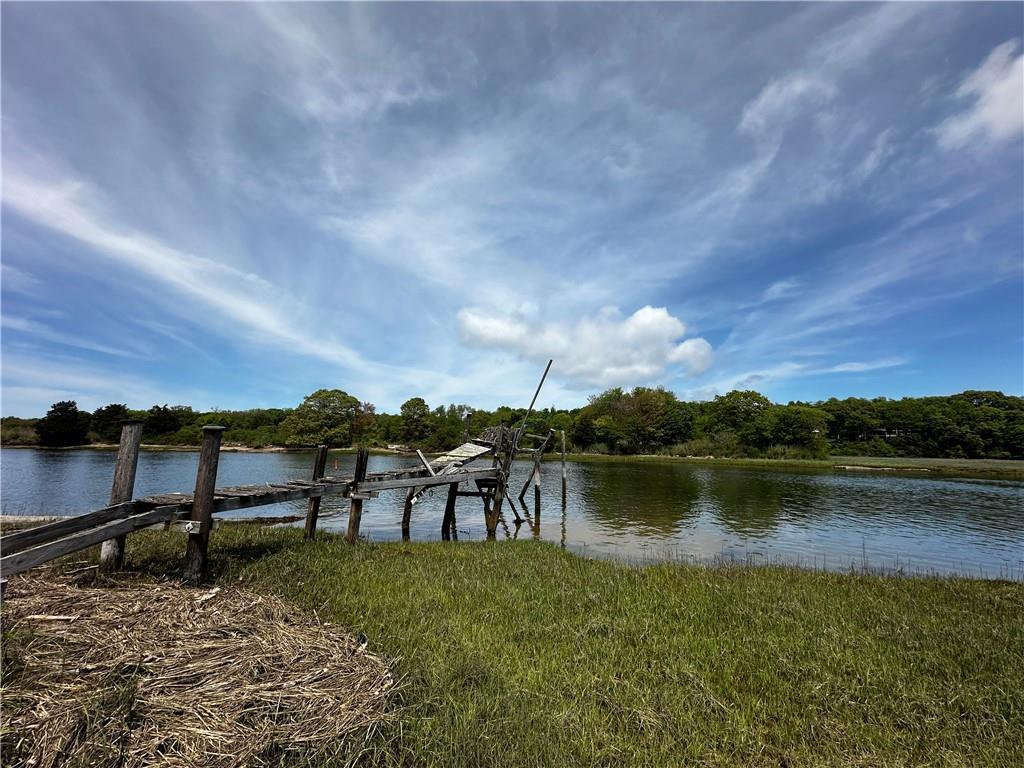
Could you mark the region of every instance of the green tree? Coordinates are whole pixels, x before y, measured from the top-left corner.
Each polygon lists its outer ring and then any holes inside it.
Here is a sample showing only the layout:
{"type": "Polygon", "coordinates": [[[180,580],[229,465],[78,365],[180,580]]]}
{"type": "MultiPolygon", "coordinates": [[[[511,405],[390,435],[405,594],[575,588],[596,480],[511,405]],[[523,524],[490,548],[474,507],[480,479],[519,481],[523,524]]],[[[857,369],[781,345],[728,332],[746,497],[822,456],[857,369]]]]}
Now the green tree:
{"type": "Polygon", "coordinates": [[[334,445],[349,446],[352,440],[352,424],[360,408],[360,400],[339,389],[321,389],[307,396],[299,406],[281,423],[281,431],[287,443],[291,445],[314,445],[330,440],[334,445]]]}
{"type": "Polygon", "coordinates": [[[116,443],[120,441],[121,423],[131,417],[130,412],[125,404],[109,404],[94,411],[91,418],[91,430],[102,443],[116,443]]]}
{"type": "Polygon", "coordinates": [[[758,448],[764,448],[771,444],[774,430],[775,414],[771,402],[761,394],[753,391],[731,391],[725,395],[719,396],[709,405],[710,431],[712,435],[720,433],[733,432],[743,445],[758,448]]]}
{"type": "Polygon", "coordinates": [[[402,404],[400,411],[402,422],[402,435],[404,440],[411,443],[426,439],[431,434],[431,413],[429,407],[424,399],[419,397],[414,397],[402,404]]]}
{"type": "Polygon", "coordinates": [[[191,415],[191,409],[178,406],[171,408],[166,405],[155,405],[150,408],[144,419],[143,433],[145,437],[157,437],[171,434],[179,430],[183,424],[187,413],[191,415]]]}
{"type": "Polygon", "coordinates": [[[775,444],[803,447],[820,454],[827,453],[827,433],[828,414],[821,409],[801,404],[791,404],[777,409],[775,422],[774,439],[775,444]]]}
{"type": "Polygon", "coordinates": [[[375,436],[376,410],[374,405],[369,402],[362,402],[354,409],[351,425],[351,439],[353,443],[362,444],[372,443],[375,436]]]}
{"type": "Polygon", "coordinates": [[[570,437],[573,445],[583,450],[587,449],[594,445],[597,441],[597,434],[594,421],[589,414],[585,413],[580,415],[570,433],[570,437]]]}
{"type": "Polygon", "coordinates": [[[37,422],[36,429],[41,444],[45,446],[62,446],[81,445],[86,443],[91,414],[78,410],[76,401],[61,401],[53,404],[44,417],[37,422]]]}

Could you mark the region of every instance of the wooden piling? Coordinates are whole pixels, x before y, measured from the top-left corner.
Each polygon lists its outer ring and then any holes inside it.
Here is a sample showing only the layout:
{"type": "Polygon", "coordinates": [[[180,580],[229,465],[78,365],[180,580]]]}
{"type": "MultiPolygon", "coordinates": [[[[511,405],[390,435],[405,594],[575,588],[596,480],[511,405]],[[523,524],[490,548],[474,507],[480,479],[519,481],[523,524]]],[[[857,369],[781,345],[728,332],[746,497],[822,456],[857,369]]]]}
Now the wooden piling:
{"type": "Polygon", "coordinates": [[[500,517],[507,479],[507,473],[509,469],[506,464],[510,463],[501,456],[501,452],[504,446],[505,428],[503,422],[499,426],[495,446],[494,467],[498,470],[492,503],[489,510],[485,509],[485,520],[487,539],[496,539],[497,522],[500,517]]]}
{"type": "Polygon", "coordinates": [[[541,462],[539,454],[535,461],[533,480],[534,480],[534,500],[535,514],[534,523],[538,530],[540,525],[541,503],[541,462]]]}
{"type": "Polygon", "coordinates": [[[365,480],[367,469],[369,452],[367,448],[361,446],[357,452],[355,470],[353,480],[357,488],[357,495],[351,498],[350,511],[346,539],[351,545],[358,540],[363,503],[363,499],[358,494],[358,484],[365,480]]]}
{"type": "Polygon", "coordinates": [[[207,555],[210,531],[212,527],[212,514],[218,467],[220,446],[225,426],[203,426],[203,439],[200,453],[190,517],[191,522],[199,524],[199,531],[189,533],[186,553],[185,582],[197,585],[207,577],[207,555]]]}
{"type": "Polygon", "coordinates": [[[567,506],[567,482],[566,459],[566,439],[565,430],[561,430],[561,496],[563,509],[567,506]]]}
{"type": "MultiPolygon", "coordinates": [[[[321,497],[314,497],[309,499],[305,523],[304,540],[315,540],[318,515],[321,504],[321,497]]],[[[324,475],[328,452],[328,444],[317,445],[312,476],[312,481],[319,481],[324,475]]]]}
{"type": "MultiPolygon", "coordinates": [[[[110,499],[110,506],[132,500],[144,422],[140,420],[127,420],[122,423],[122,427],[110,499]]],[[[102,542],[100,557],[100,571],[105,572],[120,570],[123,566],[126,535],[102,542]]]]}
{"type": "Polygon", "coordinates": [[[453,531],[455,527],[455,508],[458,492],[459,483],[451,483],[449,487],[442,523],[442,540],[447,541],[451,540],[453,531]]]}
{"type": "Polygon", "coordinates": [[[412,514],[413,502],[417,489],[414,487],[409,489],[404,506],[401,527],[403,541],[409,541],[410,537],[411,515],[412,514]]]}

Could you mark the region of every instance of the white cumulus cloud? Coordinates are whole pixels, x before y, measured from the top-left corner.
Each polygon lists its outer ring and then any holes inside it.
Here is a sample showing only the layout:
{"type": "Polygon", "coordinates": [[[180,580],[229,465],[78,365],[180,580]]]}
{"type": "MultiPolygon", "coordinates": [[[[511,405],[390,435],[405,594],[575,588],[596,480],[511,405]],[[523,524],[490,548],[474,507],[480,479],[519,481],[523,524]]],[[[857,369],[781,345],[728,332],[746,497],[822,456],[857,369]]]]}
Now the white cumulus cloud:
{"type": "Polygon", "coordinates": [[[945,120],[938,128],[939,145],[946,149],[962,148],[972,142],[995,143],[1018,137],[1024,129],[1024,54],[1018,54],[1019,40],[1010,40],[994,48],[981,66],[965,78],[955,95],[962,99],[972,98],[974,103],[964,111],[945,120]]]}
{"type": "Polygon", "coordinates": [[[663,308],[647,305],[626,317],[615,307],[604,308],[595,316],[582,318],[573,323],[546,323],[521,315],[495,314],[481,308],[464,308],[457,314],[461,336],[466,343],[503,349],[525,359],[540,361],[552,358],[561,376],[578,384],[604,387],[645,383],[661,377],[668,371],[694,376],[707,370],[713,359],[713,349],[705,339],[698,337],[685,339],[686,325],[663,308]]]}

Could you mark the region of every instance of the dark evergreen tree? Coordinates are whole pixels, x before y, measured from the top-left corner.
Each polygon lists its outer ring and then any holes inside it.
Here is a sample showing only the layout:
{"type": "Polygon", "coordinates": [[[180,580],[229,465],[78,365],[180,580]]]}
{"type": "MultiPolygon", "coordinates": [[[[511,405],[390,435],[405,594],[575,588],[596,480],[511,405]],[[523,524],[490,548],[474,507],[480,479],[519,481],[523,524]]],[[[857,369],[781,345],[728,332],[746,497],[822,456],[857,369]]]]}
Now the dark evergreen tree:
{"type": "Polygon", "coordinates": [[[62,401],[54,404],[43,418],[37,422],[36,429],[41,445],[57,447],[63,446],[82,445],[87,442],[87,434],[90,422],[90,414],[78,410],[76,401],[62,401]]]}

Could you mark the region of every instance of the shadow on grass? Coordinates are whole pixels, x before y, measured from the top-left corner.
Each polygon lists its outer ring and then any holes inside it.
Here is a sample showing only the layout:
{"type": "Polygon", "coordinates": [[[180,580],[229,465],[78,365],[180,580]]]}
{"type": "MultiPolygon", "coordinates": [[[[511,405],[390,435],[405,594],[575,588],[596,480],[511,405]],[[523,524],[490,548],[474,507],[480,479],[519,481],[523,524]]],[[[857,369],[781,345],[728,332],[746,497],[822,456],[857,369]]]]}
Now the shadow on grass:
{"type": "MultiPolygon", "coordinates": [[[[281,553],[291,551],[310,543],[302,541],[302,531],[286,531],[260,528],[244,529],[240,527],[228,529],[222,534],[219,530],[211,539],[208,556],[208,580],[212,582],[227,575],[236,573],[246,566],[281,553]]],[[[174,532],[145,532],[130,538],[126,556],[127,570],[159,578],[176,579],[183,577],[185,563],[186,537],[174,532]]]]}

